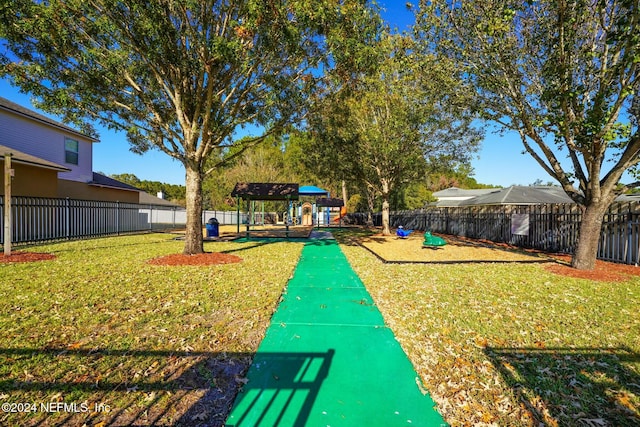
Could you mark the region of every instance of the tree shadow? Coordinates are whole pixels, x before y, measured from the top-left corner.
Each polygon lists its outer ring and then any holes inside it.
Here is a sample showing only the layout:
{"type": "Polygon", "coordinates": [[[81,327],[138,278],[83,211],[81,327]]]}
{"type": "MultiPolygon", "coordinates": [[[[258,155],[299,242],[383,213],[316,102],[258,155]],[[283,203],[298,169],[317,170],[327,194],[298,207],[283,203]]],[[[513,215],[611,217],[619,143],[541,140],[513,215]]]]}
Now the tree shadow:
{"type": "Polygon", "coordinates": [[[498,348],[486,347],[485,353],[538,425],[586,426],[640,426],[640,375],[639,371],[640,355],[626,348],[498,348]]]}
{"type": "Polygon", "coordinates": [[[120,240],[112,240],[121,237],[141,236],[143,235],[166,234],[153,231],[139,231],[141,232],[122,233],[118,235],[93,235],[71,240],[62,238],[60,239],[26,243],[20,243],[15,247],[21,250],[41,247],[47,245],[67,245],[67,247],[57,247],[54,253],[75,252],[82,250],[83,252],[115,249],[120,249],[128,247],[155,246],[161,243],[167,243],[177,240],[174,238],[163,236],[154,240],[124,243],[120,240]]]}
{"type": "MultiPolygon", "coordinates": [[[[443,265],[472,264],[541,264],[559,262],[553,258],[539,254],[530,254],[522,251],[505,249],[498,247],[493,247],[482,245],[462,245],[452,244],[448,246],[458,246],[481,247],[485,249],[489,249],[497,254],[504,253],[512,253],[526,255],[532,259],[520,259],[514,260],[504,259],[500,259],[498,254],[494,259],[473,259],[429,260],[393,259],[387,259],[374,248],[367,246],[367,243],[375,243],[384,244],[389,242],[383,238],[371,237],[359,238],[361,239],[353,238],[344,243],[350,246],[357,246],[367,251],[376,257],[380,261],[385,264],[391,264],[410,265],[408,264],[443,265]]],[[[428,246],[421,246],[421,250],[427,251],[438,252],[445,250],[445,246],[436,247],[428,246]]]]}
{"type": "MultiPolygon", "coordinates": [[[[119,426],[148,426],[159,425],[209,427],[224,426],[239,391],[245,386],[244,396],[266,393],[259,384],[247,384],[245,376],[256,353],[244,352],[202,352],[159,350],[70,349],[66,348],[0,348],[0,363],[2,374],[0,381],[0,403],[14,405],[14,411],[4,409],[0,416],[0,425],[26,426],[39,425],[81,426],[86,425],[119,426]],[[33,403],[32,407],[17,406],[26,402],[33,403]]],[[[289,390],[292,396],[304,393],[306,400],[301,407],[297,399],[278,403],[285,412],[298,411],[299,425],[303,425],[328,369],[332,357],[322,362],[315,380],[310,380],[309,368],[319,365],[315,361],[320,355],[313,353],[259,353],[258,362],[272,366],[286,364],[289,374],[282,375],[281,388],[289,390]]],[[[256,408],[248,407],[247,414],[256,408]]]]}
{"type": "Polygon", "coordinates": [[[328,376],[329,370],[335,351],[331,349],[326,352],[306,353],[257,353],[248,375],[249,380],[240,393],[226,425],[232,427],[265,425],[282,426],[305,426],[324,380],[328,376]]]}

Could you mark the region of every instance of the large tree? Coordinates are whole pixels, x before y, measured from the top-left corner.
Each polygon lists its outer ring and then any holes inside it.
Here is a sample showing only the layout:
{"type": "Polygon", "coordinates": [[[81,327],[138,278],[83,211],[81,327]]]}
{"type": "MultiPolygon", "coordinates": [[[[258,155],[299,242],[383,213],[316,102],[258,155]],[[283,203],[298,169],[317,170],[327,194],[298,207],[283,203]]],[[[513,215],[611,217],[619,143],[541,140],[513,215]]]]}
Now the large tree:
{"type": "Polygon", "coordinates": [[[499,123],[504,129],[518,131],[525,149],[583,210],[578,243],[572,263],[578,269],[594,269],[603,215],[618,193],[640,184],[619,185],[624,172],[633,169],[640,160],[640,135],[638,130],[640,77],[640,3],[636,0],[546,0],[534,2],[485,0],[451,2],[447,0],[422,1],[416,31],[426,50],[439,52],[443,57],[456,60],[460,67],[459,76],[473,87],[479,112],[487,119],[499,123]]]}
{"type": "Polygon", "coordinates": [[[325,157],[333,156],[342,170],[359,183],[370,205],[377,196],[382,200],[382,221],[384,234],[389,234],[389,203],[392,193],[421,178],[430,166],[445,167],[468,163],[472,154],[477,150],[480,132],[472,127],[472,116],[465,104],[466,95],[451,77],[449,61],[437,61],[431,56],[417,55],[410,37],[403,35],[384,35],[377,45],[378,66],[360,78],[356,86],[338,96],[323,100],[312,123],[315,132],[321,136],[321,145],[311,151],[321,150],[325,157]]]}
{"type": "Polygon", "coordinates": [[[187,237],[183,253],[193,254],[203,252],[201,215],[203,178],[212,171],[206,167],[207,157],[238,144],[234,137],[241,128],[249,125],[267,130],[254,138],[238,140],[251,145],[301,117],[306,110],[304,104],[309,94],[320,89],[322,75],[331,69],[347,79],[359,57],[356,51],[372,30],[375,35],[377,15],[364,0],[269,0],[14,0],[0,5],[0,32],[4,48],[0,54],[0,76],[8,76],[24,91],[35,95],[40,107],[90,131],[86,125],[95,122],[126,132],[134,151],[143,152],[151,148],[160,149],[183,164],[186,172],[187,237]]]}

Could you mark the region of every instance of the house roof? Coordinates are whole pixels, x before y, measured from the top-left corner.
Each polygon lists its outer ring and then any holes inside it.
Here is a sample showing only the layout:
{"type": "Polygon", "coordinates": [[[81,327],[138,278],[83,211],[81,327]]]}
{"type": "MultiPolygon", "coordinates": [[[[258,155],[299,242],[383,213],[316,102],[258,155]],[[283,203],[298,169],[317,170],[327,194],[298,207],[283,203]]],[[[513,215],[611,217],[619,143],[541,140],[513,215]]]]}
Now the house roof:
{"type": "Polygon", "coordinates": [[[20,105],[6,98],[0,97],[0,109],[6,110],[18,115],[25,117],[56,128],[76,135],[84,138],[92,142],[98,142],[98,140],[66,125],[51,119],[41,114],[20,105]]]}
{"type": "Polygon", "coordinates": [[[142,190],[130,185],[106,176],[95,172],[93,172],[93,177],[92,181],[87,184],[94,186],[110,188],[121,190],[141,192],[142,190]]]}
{"type": "Polygon", "coordinates": [[[48,169],[64,172],[70,171],[71,169],[53,162],[31,155],[27,154],[15,149],[0,145],[0,158],[4,159],[6,153],[11,153],[12,162],[17,163],[48,169]]]}
{"type": "Polygon", "coordinates": [[[140,194],[139,201],[141,204],[160,205],[167,206],[178,207],[182,208],[183,207],[168,200],[163,199],[143,191],[141,191],[140,194]]]}
{"type": "Polygon", "coordinates": [[[239,197],[246,200],[297,200],[299,197],[299,185],[290,183],[237,183],[232,191],[231,196],[235,197],[239,197]]]}
{"type": "Polygon", "coordinates": [[[439,199],[456,199],[461,200],[470,198],[475,197],[486,194],[496,191],[496,188],[482,189],[462,189],[455,187],[451,187],[444,190],[438,191],[433,193],[433,196],[439,199]]]}
{"type": "Polygon", "coordinates": [[[430,202],[427,204],[428,206],[445,207],[455,207],[462,206],[460,205],[469,199],[445,199],[443,200],[438,200],[434,202],[430,202]]]}
{"type": "Polygon", "coordinates": [[[478,196],[461,202],[459,206],[488,205],[523,205],[546,204],[566,204],[575,202],[560,187],[542,186],[511,186],[506,188],[495,190],[490,193],[478,196]]]}

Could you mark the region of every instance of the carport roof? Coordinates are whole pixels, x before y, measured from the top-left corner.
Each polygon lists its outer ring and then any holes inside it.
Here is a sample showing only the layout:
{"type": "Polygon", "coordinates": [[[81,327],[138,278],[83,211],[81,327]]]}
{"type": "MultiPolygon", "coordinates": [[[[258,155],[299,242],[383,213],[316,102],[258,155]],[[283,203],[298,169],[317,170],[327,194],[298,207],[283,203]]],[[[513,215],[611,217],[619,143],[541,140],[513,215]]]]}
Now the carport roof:
{"type": "Polygon", "coordinates": [[[70,171],[71,169],[59,164],[34,156],[6,146],[0,145],[0,159],[4,160],[5,153],[10,153],[13,162],[48,169],[50,169],[62,172],[70,171]]]}
{"type": "Polygon", "coordinates": [[[231,193],[232,197],[239,197],[245,200],[298,200],[299,196],[299,185],[291,183],[237,183],[231,193]]]}
{"type": "Polygon", "coordinates": [[[317,198],[316,201],[316,205],[320,207],[340,207],[344,206],[344,202],[342,199],[334,198],[317,198]]]}

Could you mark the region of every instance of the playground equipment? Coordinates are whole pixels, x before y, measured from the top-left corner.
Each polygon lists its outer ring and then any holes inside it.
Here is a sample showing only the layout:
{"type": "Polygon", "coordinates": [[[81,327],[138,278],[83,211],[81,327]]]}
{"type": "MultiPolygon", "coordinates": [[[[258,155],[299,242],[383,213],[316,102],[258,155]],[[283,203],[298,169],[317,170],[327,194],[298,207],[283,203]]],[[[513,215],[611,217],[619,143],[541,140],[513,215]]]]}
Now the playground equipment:
{"type": "Polygon", "coordinates": [[[412,230],[406,230],[402,227],[404,226],[399,226],[396,232],[396,235],[401,238],[406,238],[414,231],[412,230]]]}
{"type": "Polygon", "coordinates": [[[433,248],[442,246],[446,245],[446,241],[443,239],[437,236],[433,236],[430,231],[426,231],[428,232],[425,232],[424,237],[423,247],[429,247],[433,248]]]}

